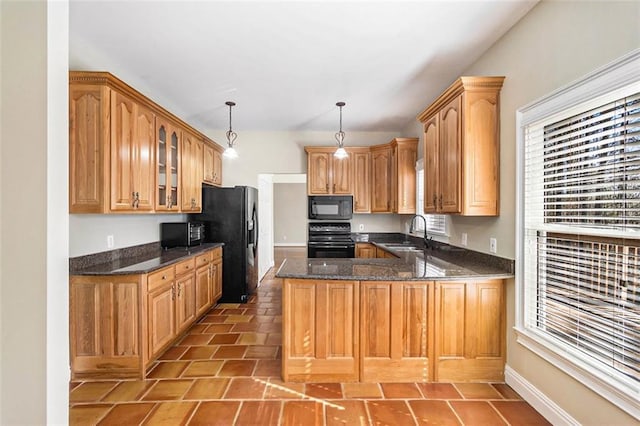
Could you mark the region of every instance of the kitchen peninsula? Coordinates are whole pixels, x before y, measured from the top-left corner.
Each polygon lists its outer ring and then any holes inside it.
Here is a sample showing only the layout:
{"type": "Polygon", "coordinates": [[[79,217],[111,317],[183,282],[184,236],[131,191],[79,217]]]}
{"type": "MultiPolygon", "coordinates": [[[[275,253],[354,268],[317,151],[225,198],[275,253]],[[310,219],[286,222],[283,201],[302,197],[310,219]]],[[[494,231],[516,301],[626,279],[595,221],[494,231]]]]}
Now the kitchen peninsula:
{"type": "Polygon", "coordinates": [[[436,249],[423,249],[410,242],[369,241],[375,248],[391,254],[394,258],[314,259],[286,259],[276,275],[283,279],[283,329],[282,376],[285,381],[320,382],[360,381],[365,382],[474,382],[503,381],[506,350],[504,280],[513,276],[513,261],[436,243],[436,249]]]}

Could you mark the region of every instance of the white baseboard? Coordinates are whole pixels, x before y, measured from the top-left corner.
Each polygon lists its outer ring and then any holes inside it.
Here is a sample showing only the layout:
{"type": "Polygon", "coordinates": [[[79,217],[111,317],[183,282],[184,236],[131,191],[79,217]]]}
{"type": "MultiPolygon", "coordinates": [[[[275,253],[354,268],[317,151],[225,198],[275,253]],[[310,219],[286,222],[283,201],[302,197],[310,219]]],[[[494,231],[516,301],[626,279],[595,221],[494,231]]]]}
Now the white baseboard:
{"type": "Polygon", "coordinates": [[[306,247],[307,244],[305,243],[274,243],[274,247],[306,247]]]}
{"type": "Polygon", "coordinates": [[[507,384],[517,392],[520,396],[543,416],[547,420],[554,425],[580,425],[575,419],[528,381],[509,366],[505,366],[505,380],[507,384]]]}

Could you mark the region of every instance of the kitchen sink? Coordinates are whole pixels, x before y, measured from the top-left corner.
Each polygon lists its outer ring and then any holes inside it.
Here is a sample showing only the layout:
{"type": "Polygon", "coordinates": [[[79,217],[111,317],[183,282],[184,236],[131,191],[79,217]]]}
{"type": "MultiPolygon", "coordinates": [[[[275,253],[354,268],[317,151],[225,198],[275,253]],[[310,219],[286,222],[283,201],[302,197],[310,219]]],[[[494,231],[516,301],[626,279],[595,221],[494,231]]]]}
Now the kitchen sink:
{"type": "Polygon", "coordinates": [[[412,242],[404,242],[400,243],[390,243],[380,244],[383,246],[388,248],[392,250],[401,251],[421,251],[424,249],[423,248],[416,245],[412,242]]]}

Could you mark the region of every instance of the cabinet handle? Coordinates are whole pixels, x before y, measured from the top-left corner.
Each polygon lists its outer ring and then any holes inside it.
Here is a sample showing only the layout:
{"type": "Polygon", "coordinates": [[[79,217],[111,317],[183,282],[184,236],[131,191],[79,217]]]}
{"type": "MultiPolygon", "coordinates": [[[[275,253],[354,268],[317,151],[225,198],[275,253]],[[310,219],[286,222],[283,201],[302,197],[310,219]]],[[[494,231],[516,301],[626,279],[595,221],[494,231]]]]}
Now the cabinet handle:
{"type": "Polygon", "coordinates": [[[325,187],[326,187],[326,190],[328,193],[329,189],[329,184],[327,183],[325,187]]]}
{"type": "Polygon", "coordinates": [[[434,208],[437,208],[437,195],[434,194],[433,198],[433,202],[434,208]]]}
{"type": "Polygon", "coordinates": [[[180,282],[178,285],[178,287],[177,296],[180,297],[181,293],[181,288],[182,286],[180,282]]]}
{"type": "Polygon", "coordinates": [[[172,284],[171,287],[171,294],[172,292],[171,299],[174,300],[175,300],[175,284],[172,284]]]}
{"type": "Polygon", "coordinates": [[[443,208],[443,198],[442,193],[439,198],[440,210],[444,209],[443,208]]]}
{"type": "Polygon", "coordinates": [[[336,191],[336,184],[333,184],[333,193],[337,192],[336,191]]]}

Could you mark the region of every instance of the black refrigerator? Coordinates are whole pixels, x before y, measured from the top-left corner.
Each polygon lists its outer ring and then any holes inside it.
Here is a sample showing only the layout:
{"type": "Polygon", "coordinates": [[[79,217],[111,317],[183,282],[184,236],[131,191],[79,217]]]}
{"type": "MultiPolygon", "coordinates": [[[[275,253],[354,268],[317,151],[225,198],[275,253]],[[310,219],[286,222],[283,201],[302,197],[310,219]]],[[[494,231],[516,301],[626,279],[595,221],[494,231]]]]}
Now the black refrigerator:
{"type": "Polygon", "coordinates": [[[219,302],[232,303],[246,303],[249,297],[256,289],[258,282],[258,189],[247,186],[239,186],[222,188],[203,185],[202,194],[202,213],[190,215],[190,220],[205,223],[205,242],[223,242],[223,275],[222,296],[219,302]]]}

